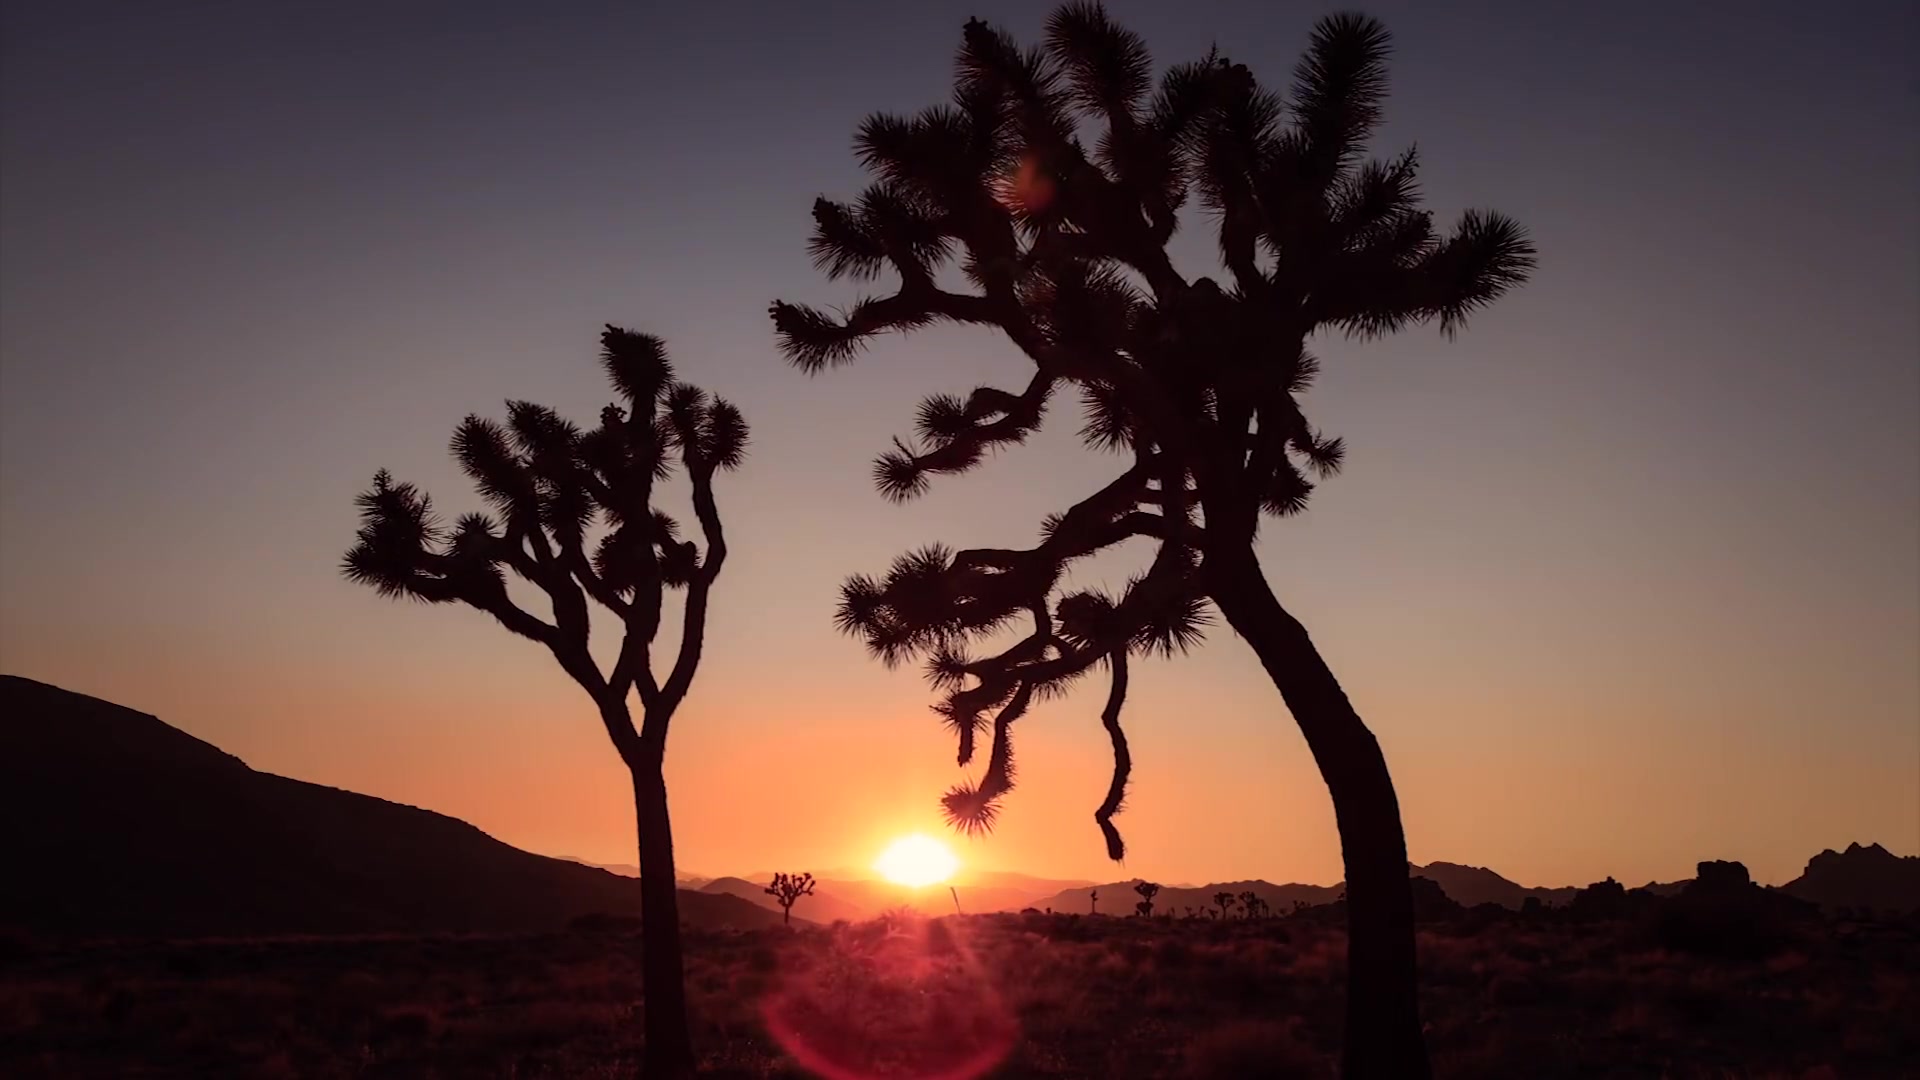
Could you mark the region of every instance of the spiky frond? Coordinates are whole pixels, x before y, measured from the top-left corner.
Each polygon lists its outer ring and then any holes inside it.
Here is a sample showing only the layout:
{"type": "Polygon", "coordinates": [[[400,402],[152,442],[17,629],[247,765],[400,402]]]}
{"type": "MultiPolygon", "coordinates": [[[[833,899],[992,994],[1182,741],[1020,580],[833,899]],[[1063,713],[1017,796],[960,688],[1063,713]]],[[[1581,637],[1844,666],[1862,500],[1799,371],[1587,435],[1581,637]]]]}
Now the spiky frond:
{"type": "Polygon", "coordinates": [[[1152,59],[1144,41],[1137,34],[1113,22],[1100,4],[1077,0],[1057,8],[1047,21],[1047,50],[1064,71],[1070,88],[1070,102],[1084,116],[1103,116],[1115,122],[1133,119],[1152,84],[1152,59]]]}
{"type": "Polygon", "coordinates": [[[608,324],[601,337],[603,366],[616,389],[631,402],[643,404],[649,413],[651,403],[673,379],[673,367],[667,355],[663,341],[656,336],[624,329],[608,324]]]}
{"type": "Polygon", "coordinates": [[[995,826],[1000,810],[997,799],[983,795],[978,787],[970,783],[953,785],[941,798],[943,815],[949,826],[973,838],[990,834],[995,826]]]}
{"type": "Polygon", "coordinates": [[[860,351],[865,336],[818,309],[776,301],[770,308],[781,352],[797,367],[810,374],[850,362],[860,351]]]}
{"type": "Polygon", "coordinates": [[[835,614],[835,626],[843,633],[851,635],[868,634],[878,625],[885,602],[884,591],[879,583],[867,575],[857,574],[852,576],[841,586],[841,601],[835,614]]]}
{"type": "Polygon", "coordinates": [[[852,278],[858,280],[869,280],[878,275],[885,259],[885,249],[863,219],[845,206],[820,197],[814,202],[813,212],[815,231],[808,246],[813,265],[831,279],[852,278]]]}
{"type": "Polygon", "coordinates": [[[1391,52],[1391,36],[1382,22],[1364,14],[1342,13],[1324,17],[1315,24],[1307,52],[1294,70],[1293,112],[1305,139],[1308,155],[1317,175],[1329,181],[1352,161],[1380,121],[1381,107],[1387,92],[1387,61],[1391,52]]]}
{"type": "Polygon", "coordinates": [[[1281,517],[1293,515],[1305,511],[1313,486],[1289,461],[1282,459],[1275,463],[1273,474],[1267,485],[1262,498],[1262,509],[1268,514],[1281,517]]]}
{"type": "Polygon", "coordinates": [[[904,271],[926,274],[951,257],[951,241],[941,224],[911,192],[898,186],[883,183],[871,186],[861,196],[858,207],[862,227],[874,243],[877,251],[904,271]]]}
{"type": "Polygon", "coordinates": [[[1316,432],[1308,432],[1293,439],[1292,446],[1304,456],[1317,474],[1324,479],[1332,476],[1338,472],[1344,463],[1345,453],[1344,439],[1339,437],[1328,438],[1316,432]]]}
{"type": "Polygon", "coordinates": [[[702,431],[705,426],[708,402],[706,392],[700,388],[686,383],[675,383],[668,387],[662,401],[662,413],[667,423],[673,445],[681,449],[682,453],[690,457],[698,457],[702,449],[702,431]]]}
{"type": "Polygon", "coordinates": [[[1537,264],[1537,251],[1526,230],[1511,218],[1496,212],[1467,210],[1451,238],[1421,267],[1434,314],[1439,317],[1443,333],[1454,334],[1471,315],[1526,281],[1537,264]]]}
{"type": "Polygon", "coordinates": [[[926,662],[926,677],[932,688],[938,691],[950,693],[961,689],[968,677],[967,666],[971,661],[964,649],[955,643],[943,642],[932,650],[926,662]]]}
{"type": "Polygon", "coordinates": [[[1111,647],[1118,634],[1115,619],[1115,604],[1111,597],[1095,591],[1081,591],[1064,596],[1056,603],[1055,612],[1059,625],[1058,634],[1062,640],[1077,649],[1111,647]]]}
{"type": "Polygon", "coordinates": [[[1108,451],[1124,450],[1132,446],[1137,432],[1137,424],[1126,403],[1125,396],[1112,384],[1102,381],[1088,381],[1080,384],[1085,420],[1079,434],[1083,442],[1091,448],[1108,451]]]}
{"type": "Polygon", "coordinates": [[[383,597],[441,602],[456,599],[431,570],[435,549],[443,535],[428,496],[413,485],[395,481],[386,469],[376,472],[371,487],[356,497],[361,522],[356,542],[343,559],[341,571],[348,580],[374,588],[383,597]]]}
{"type": "Polygon", "coordinates": [[[1203,642],[1206,629],[1212,621],[1205,596],[1195,591],[1169,597],[1152,605],[1135,629],[1132,641],[1133,648],[1142,652],[1168,657],[1185,654],[1203,642]]]}
{"type": "Polygon", "coordinates": [[[723,398],[715,397],[707,409],[704,423],[701,430],[701,456],[716,467],[730,471],[737,469],[743,462],[749,441],[748,427],[738,407],[723,398]]]}
{"type": "Polygon", "coordinates": [[[511,400],[507,402],[508,423],[514,448],[530,459],[543,456],[569,462],[574,457],[576,445],[581,436],[578,428],[550,407],[527,401],[511,400]]]}
{"type": "Polygon", "coordinates": [[[1316,356],[1302,347],[1297,352],[1292,362],[1286,367],[1283,383],[1284,387],[1289,394],[1298,395],[1309,389],[1320,370],[1320,362],[1316,356]]]}
{"type": "Polygon", "coordinates": [[[513,449],[507,431],[498,422],[469,414],[457,428],[451,442],[451,451],[461,468],[474,482],[477,490],[487,502],[507,514],[532,515],[536,510],[534,483],[525,463],[513,449]]]}
{"type": "Polygon", "coordinates": [[[973,418],[969,414],[967,400],[952,394],[934,394],[923,400],[917,412],[916,425],[922,438],[935,445],[947,443],[968,433],[974,426],[973,418]]]}
{"type": "Polygon", "coordinates": [[[922,494],[929,488],[929,481],[925,472],[916,462],[911,454],[899,449],[882,454],[876,459],[871,469],[876,488],[891,502],[905,502],[922,494]]]}

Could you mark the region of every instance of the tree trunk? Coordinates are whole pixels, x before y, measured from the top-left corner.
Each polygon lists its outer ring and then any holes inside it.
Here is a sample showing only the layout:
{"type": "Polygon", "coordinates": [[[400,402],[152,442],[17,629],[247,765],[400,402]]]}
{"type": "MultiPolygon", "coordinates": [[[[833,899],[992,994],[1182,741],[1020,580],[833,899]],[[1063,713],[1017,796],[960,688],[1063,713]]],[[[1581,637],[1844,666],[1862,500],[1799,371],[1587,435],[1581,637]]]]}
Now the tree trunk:
{"type": "Polygon", "coordinates": [[[677,904],[677,882],[665,783],[661,762],[657,759],[630,765],[635,794],[642,907],[642,969],[644,985],[644,1075],[650,1080],[692,1076],[694,1063],[685,998],[683,962],[677,904]]]}
{"type": "Polygon", "coordinates": [[[1378,742],[1357,714],[1302,625],[1276,601],[1249,544],[1221,555],[1210,550],[1204,560],[1209,592],[1230,625],[1252,646],[1299,726],[1332,796],[1345,865],[1349,939],[1349,977],[1342,1075],[1351,1078],[1422,1078],[1430,1076],[1418,1006],[1413,913],[1405,839],[1392,781],[1378,742]]]}

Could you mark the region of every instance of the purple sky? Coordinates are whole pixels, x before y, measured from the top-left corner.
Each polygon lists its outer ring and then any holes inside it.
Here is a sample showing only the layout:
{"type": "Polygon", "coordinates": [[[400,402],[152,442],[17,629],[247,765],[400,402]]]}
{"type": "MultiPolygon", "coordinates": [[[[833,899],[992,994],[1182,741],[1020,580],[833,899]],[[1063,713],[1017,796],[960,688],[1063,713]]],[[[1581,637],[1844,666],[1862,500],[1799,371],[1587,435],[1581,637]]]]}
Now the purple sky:
{"type": "MultiPolygon", "coordinates": [[[[733,543],[702,678],[676,731],[671,770],[682,864],[713,872],[859,861],[893,832],[926,825],[954,767],[916,675],[882,670],[828,623],[839,580],[925,541],[1012,544],[1114,466],[1075,449],[1067,415],[1038,443],[901,509],[870,492],[866,465],[925,393],[1020,377],[1021,364],[998,339],[958,329],[880,342],[861,366],[810,381],[781,364],[763,311],[771,298],[839,304],[854,294],[811,271],[804,247],[814,195],[852,196],[864,182],[847,148],[861,116],[943,100],[961,22],[978,13],[1034,40],[1045,6],[909,4],[768,5],[15,3],[0,43],[0,667],[152,711],[268,769],[454,812],[521,846],[631,862],[627,790],[596,723],[544,654],[468,611],[388,606],[335,574],[354,524],[351,498],[380,464],[427,485],[449,511],[473,505],[444,451],[458,417],[527,396],[589,419],[608,397],[592,357],[604,321],[666,335],[686,376],[738,400],[755,429],[755,456],[720,492],[733,543]],[[771,791],[803,789],[799,807],[770,816],[771,791]]],[[[1352,450],[1307,517],[1268,531],[1266,564],[1383,740],[1401,786],[1413,858],[1480,862],[1536,884],[1685,876],[1700,857],[1744,858],[1761,880],[1785,880],[1819,848],[1877,839],[1905,855],[1920,845],[1920,36],[1912,4],[1854,3],[1837,19],[1804,4],[1376,5],[1399,48],[1381,155],[1418,141],[1434,209],[1494,206],[1527,223],[1543,253],[1538,278],[1448,343],[1431,329],[1368,345],[1329,341],[1311,415],[1352,450]]],[[[1245,647],[1222,631],[1191,660],[1143,665],[1132,710],[1138,783],[1126,816],[1132,871],[1171,880],[1338,878],[1330,808],[1297,733],[1245,647]]],[[[1093,697],[1053,704],[1024,725],[1023,779],[999,835],[966,857],[1045,873],[1109,875],[1089,816],[1106,783],[1093,697]]],[[[1282,87],[1319,7],[1189,2],[1110,6],[1167,63],[1222,49],[1282,87]]],[[[1182,265],[1207,273],[1210,241],[1198,228],[1179,238],[1182,265]]]]}

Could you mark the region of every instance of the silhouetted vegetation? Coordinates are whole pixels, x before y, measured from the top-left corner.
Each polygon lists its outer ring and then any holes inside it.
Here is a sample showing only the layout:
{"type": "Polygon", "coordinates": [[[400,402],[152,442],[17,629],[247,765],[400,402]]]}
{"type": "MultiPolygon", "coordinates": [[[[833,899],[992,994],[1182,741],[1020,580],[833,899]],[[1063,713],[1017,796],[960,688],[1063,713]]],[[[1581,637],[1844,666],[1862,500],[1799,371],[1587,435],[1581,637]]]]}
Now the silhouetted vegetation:
{"type": "Polygon", "coordinates": [[[1142,917],[1151,917],[1154,909],[1154,898],[1162,890],[1159,884],[1141,880],[1134,885],[1134,889],[1142,898],[1136,905],[1136,914],[1142,917]]]}
{"type": "Polygon", "coordinates": [[[469,513],[449,525],[438,517],[427,494],[381,470],[359,501],[362,527],[342,566],[346,576],[391,598],[464,604],[495,618],[508,630],[543,646],[589,697],[631,776],[636,808],[648,992],[645,998],[647,1072],[651,1076],[677,1076],[691,1070],[693,1059],[685,1013],[675,869],[663,766],[668,726],[692,685],[703,649],[710,592],[728,551],[713,491],[714,475],[741,464],[749,436],[738,408],[676,378],[664,345],[657,337],[608,326],[601,338],[603,368],[623,404],[606,405],[595,428],[582,429],[544,405],[510,400],[505,424],[470,414],[456,429],[451,452],[493,513],[469,513]],[[680,537],[678,522],[654,506],[655,489],[677,465],[686,473],[706,549],[680,537]],[[654,675],[652,647],[662,623],[663,594],[685,589],[679,643],[666,680],[654,675]],[[604,673],[588,649],[590,603],[616,617],[624,634],[615,662],[604,673]],[[545,618],[521,607],[509,592],[508,575],[543,594],[551,609],[545,618]],[[638,693],[642,720],[635,725],[628,696],[638,693]]]}
{"type": "MultiPolygon", "coordinates": [[[[905,913],[872,922],[739,933],[687,932],[688,986],[702,1069],[718,1076],[787,1079],[804,1073],[788,1042],[859,1077],[921,1077],[982,1051],[1006,1056],[997,1076],[1071,1078],[1327,1076],[1339,1058],[1346,941],[1339,921],[1305,916],[1192,922],[1022,913],[935,919],[905,913]]],[[[125,943],[56,949],[27,938],[10,945],[0,986],[0,1076],[204,1075],[565,1077],[630,1075],[644,1048],[633,1005],[644,992],[644,949],[630,926],[611,919],[575,933],[520,937],[404,937],[125,943]]],[[[1800,922],[1766,954],[1749,957],[1673,951],[1645,933],[1664,899],[1649,895],[1647,911],[1625,919],[1579,920],[1566,908],[1488,918],[1469,911],[1418,929],[1433,1066],[1442,1075],[1468,1077],[1660,1076],[1673,1078],[1906,1076],[1920,1053],[1920,924],[1911,917],[1800,922]]]]}
{"type": "Polygon", "coordinates": [[[813,894],[815,883],[812,873],[808,872],[797,875],[791,875],[784,873],[776,873],[772,881],[764,890],[769,895],[773,896],[782,908],[783,924],[790,925],[791,909],[799,898],[813,894]]]}
{"type": "Polygon", "coordinates": [[[1388,33],[1376,20],[1350,14],[1321,19],[1284,99],[1218,53],[1168,70],[1155,91],[1146,44],[1091,3],[1068,3],[1051,16],[1043,48],[1027,49],[978,19],[965,25],[952,104],[864,121],[855,148],[876,182],[852,203],[816,201],[812,255],[829,277],[864,281],[891,274],[898,288],[838,314],[781,301],[771,308],[784,353],[808,373],[851,361],[875,335],[949,321],[999,330],[1035,367],[1026,387],[929,396],[919,410],[917,433],[875,461],[877,487],[896,501],[922,493],[934,475],[965,472],[1035,432],[1055,394],[1076,389],[1085,408],[1084,442],[1128,459],[1113,482],[1043,524],[1037,547],[954,551],[939,544],[901,557],[885,575],[847,582],[838,621],[888,663],[922,657],[965,766],[983,733],[992,739],[983,776],[946,793],[947,816],[963,829],[989,829],[1015,779],[1011,731],[1033,701],[1102,666],[1111,680],[1103,719],[1114,748],[1113,782],[1094,817],[1115,860],[1125,848],[1111,820],[1123,801],[1131,761],[1121,725],[1129,653],[1180,653],[1200,640],[1212,604],[1253,648],[1300,726],[1333,796],[1346,861],[1352,941],[1347,1070],[1360,1075],[1424,1076],[1405,845],[1391,780],[1380,750],[1301,625],[1274,597],[1254,553],[1260,518],[1300,512],[1318,476],[1338,471],[1345,445],[1311,426],[1298,404],[1319,366],[1304,344],[1317,331],[1371,337],[1433,320],[1448,334],[1529,275],[1535,251],[1518,224],[1475,210],[1444,234],[1421,207],[1412,150],[1383,163],[1363,160],[1385,98],[1388,33]],[[1118,594],[1060,590],[1068,564],[1136,538],[1155,546],[1149,567],[1118,594]],[[1212,217],[1226,280],[1185,278],[1166,251],[1190,194],[1212,217]],[[997,635],[1010,623],[1032,626],[1009,647],[997,635]],[[968,288],[948,289],[944,272],[957,263],[968,288]]]}

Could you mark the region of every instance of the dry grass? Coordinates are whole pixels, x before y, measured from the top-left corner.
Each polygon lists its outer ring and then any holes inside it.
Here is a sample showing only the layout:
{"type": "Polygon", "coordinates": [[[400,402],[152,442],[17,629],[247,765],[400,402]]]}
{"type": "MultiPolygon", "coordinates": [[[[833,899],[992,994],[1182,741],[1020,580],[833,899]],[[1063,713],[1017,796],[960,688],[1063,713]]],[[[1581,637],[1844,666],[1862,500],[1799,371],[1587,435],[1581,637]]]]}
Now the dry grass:
{"type": "MultiPolygon", "coordinates": [[[[965,1074],[981,1061],[999,1061],[996,1077],[1332,1076],[1345,975],[1343,932],[1322,917],[1227,923],[1001,915],[690,936],[688,978],[704,1065],[716,1077],[788,1077],[826,1068],[848,1076],[901,1077],[965,1074]]],[[[447,938],[155,943],[58,949],[15,943],[0,954],[0,1076],[631,1077],[639,1059],[639,944],[629,935],[579,933],[517,939],[447,938]]],[[[1920,928],[1910,924],[1814,924],[1755,959],[1714,959],[1673,951],[1634,923],[1588,924],[1477,917],[1422,929],[1423,1000],[1437,1073],[1463,1077],[1846,1077],[1920,1075],[1920,928]]]]}

